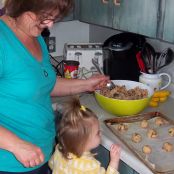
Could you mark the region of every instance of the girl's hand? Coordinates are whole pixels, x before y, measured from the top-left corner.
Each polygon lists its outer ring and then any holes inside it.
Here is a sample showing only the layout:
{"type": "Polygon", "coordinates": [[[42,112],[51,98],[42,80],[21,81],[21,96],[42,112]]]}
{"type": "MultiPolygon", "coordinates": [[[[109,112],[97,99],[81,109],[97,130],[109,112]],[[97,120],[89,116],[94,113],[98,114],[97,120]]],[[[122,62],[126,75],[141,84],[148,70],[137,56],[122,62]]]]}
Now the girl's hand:
{"type": "Polygon", "coordinates": [[[19,141],[21,142],[18,142],[15,146],[13,151],[11,152],[15,155],[16,159],[20,161],[23,165],[23,166],[28,167],[34,167],[40,164],[44,161],[44,156],[40,148],[30,143],[23,141],[19,141]]]}
{"type": "Polygon", "coordinates": [[[112,143],[110,150],[110,161],[109,165],[113,168],[117,170],[118,168],[120,157],[121,149],[119,145],[113,144],[112,143]]]}

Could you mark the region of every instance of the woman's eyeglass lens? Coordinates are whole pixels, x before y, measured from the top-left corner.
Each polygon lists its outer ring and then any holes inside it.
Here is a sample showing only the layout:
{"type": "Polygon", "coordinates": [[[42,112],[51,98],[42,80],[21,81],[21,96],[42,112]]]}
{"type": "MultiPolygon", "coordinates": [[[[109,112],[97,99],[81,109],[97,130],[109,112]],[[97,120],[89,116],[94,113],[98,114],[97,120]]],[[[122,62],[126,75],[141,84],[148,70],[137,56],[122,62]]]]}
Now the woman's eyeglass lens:
{"type": "Polygon", "coordinates": [[[42,25],[49,24],[51,22],[55,23],[61,20],[56,18],[57,19],[52,19],[46,18],[41,20],[40,21],[41,26],[42,25]]]}

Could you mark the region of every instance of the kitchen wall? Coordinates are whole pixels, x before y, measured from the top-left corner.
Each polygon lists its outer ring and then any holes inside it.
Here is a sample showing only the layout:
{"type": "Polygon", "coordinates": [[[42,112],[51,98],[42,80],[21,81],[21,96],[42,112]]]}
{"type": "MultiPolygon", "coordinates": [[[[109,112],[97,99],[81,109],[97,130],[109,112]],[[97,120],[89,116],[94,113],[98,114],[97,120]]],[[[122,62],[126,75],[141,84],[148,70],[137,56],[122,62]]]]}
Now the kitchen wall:
{"type": "Polygon", "coordinates": [[[3,6],[3,2],[4,1],[0,0],[0,8],[4,7],[3,6]]]}
{"type": "MultiPolygon", "coordinates": [[[[109,37],[115,34],[120,33],[120,31],[94,25],[91,25],[77,21],[67,21],[69,22],[64,22],[56,23],[52,29],[50,30],[51,32],[51,36],[56,36],[56,52],[53,53],[53,55],[57,56],[63,54],[63,48],[65,43],[70,42],[103,42],[109,37]]],[[[154,47],[156,51],[161,51],[168,47],[172,48],[174,51],[174,44],[169,43],[162,41],[154,39],[147,38],[147,41],[154,47]]]]}
{"type": "Polygon", "coordinates": [[[63,55],[63,50],[65,42],[66,43],[70,43],[70,42],[74,43],[74,42],[78,43],[83,43],[89,42],[89,24],[78,22],[80,21],[67,21],[69,22],[64,22],[56,23],[52,29],[50,31],[50,36],[56,36],[56,52],[52,53],[53,56],[59,56],[63,55]]]}

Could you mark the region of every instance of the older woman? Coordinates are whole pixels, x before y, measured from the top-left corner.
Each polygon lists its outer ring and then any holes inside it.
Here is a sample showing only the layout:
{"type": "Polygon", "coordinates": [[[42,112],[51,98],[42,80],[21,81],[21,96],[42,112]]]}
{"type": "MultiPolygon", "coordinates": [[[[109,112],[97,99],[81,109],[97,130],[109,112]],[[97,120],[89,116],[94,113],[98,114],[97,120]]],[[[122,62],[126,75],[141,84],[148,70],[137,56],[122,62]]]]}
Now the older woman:
{"type": "Polygon", "coordinates": [[[5,14],[0,19],[0,173],[22,173],[33,174],[40,173],[44,174],[47,173],[47,162],[50,157],[54,143],[55,131],[54,116],[51,105],[51,96],[61,96],[74,94],[87,91],[93,91],[108,80],[108,78],[104,76],[96,76],[85,80],[57,78],[49,60],[49,55],[45,44],[42,37],[40,35],[44,28],[53,26],[54,22],[62,18],[69,10],[72,6],[72,0],[5,0],[5,14]]]}

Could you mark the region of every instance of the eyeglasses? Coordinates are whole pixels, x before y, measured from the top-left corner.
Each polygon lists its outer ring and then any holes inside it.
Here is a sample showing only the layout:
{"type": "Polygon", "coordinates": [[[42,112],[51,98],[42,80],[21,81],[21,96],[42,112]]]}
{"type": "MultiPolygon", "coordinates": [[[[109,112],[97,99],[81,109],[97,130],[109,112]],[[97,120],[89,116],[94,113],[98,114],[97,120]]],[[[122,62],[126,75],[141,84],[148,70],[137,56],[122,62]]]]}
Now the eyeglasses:
{"type": "Polygon", "coordinates": [[[55,16],[54,16],[49,13],[43,13],[42,17],[41,15],[38,20],[39,20],[41,25],[49,24],[51,22],[55,23],[61,20],[61,17],[59,15],[55,16]]]}
{"type": "Polygon", "coordinates": [[[46,19],[41,19],[40,21],[40,25],[45,25],[50,23],[51,22],[55,23],[61,20],[58,18],[52,19],[54,18],[44,18],[46,19]]]}
{"type": "Polygon", "coordinates": [[[46,13],[41,16],[37,17],[37,19],[35,19],[29,14],[28,14],[32,20],[37,20],[39,24],[40,25],[44,25],[48,24],[52,22],[55,23],[61,20],[61,17],[59,16],[55,16],[53,19],[53,16],[49,14],[46,13]]]}

